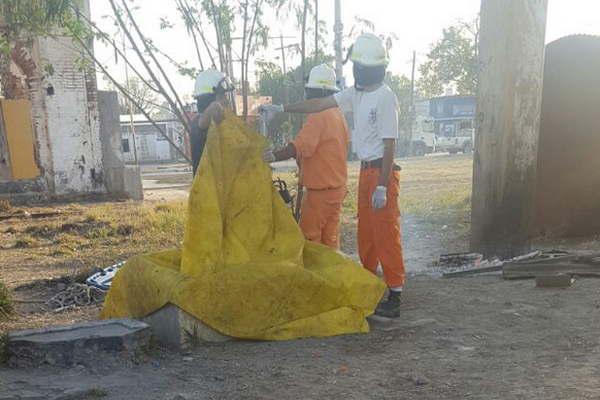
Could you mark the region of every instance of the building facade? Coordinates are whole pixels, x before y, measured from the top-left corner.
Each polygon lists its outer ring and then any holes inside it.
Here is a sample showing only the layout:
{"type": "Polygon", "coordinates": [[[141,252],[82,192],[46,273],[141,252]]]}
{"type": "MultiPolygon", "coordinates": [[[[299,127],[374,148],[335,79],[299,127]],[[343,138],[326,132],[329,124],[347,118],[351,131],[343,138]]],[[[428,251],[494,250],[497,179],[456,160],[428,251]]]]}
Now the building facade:
{"type": "MultiPolygon", "coordinates": [[[[104,181],[103,158],[99,121],[98,95],[95,70],[91,67],[82,69],[79,61],[84,54],[67,36],[41,37],[10,43],[10,67],[1,71],[2,90],[0,128],[0,194],[34,194],[56,196],[91,193],[105,193],[107,189],[104,181]]],[[[83,11],[89,15],[89,5],[86,0],[83,11]]]]}
{"type": "Polygon", "coordinates": [[[161,131],[166,133],[171,140],[181,149],[185,151],[186,145],[185,135],[186,135],[184,128],[178,120],[171,119],[154,121],[160,128],[160,130],[149,121],[142,115],[133,115],[133,122],[129,115],[121,115],[120,119],[121,131],[121,146],[124,158],[127,163],[152,163],[185,161],[181,155],[169,142],[163,135],[161,131]]]}

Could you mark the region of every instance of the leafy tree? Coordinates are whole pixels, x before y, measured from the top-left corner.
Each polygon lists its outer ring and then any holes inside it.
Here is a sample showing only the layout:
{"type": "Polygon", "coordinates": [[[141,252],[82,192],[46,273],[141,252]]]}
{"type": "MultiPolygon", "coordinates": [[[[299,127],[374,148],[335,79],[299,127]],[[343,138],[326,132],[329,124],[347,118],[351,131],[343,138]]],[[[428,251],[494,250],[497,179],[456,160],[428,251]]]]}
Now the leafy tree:
{"type": "Polygon", "coordinates": [[[419,68],[421,75],[418,85],[419,90],[424,97],[435,97],[443,94],[445,89],[449,87],[454,87],[459,95],[471,95],[476,93],[478,81],[478,20],[471,23],[461,23],[444,29],[442,37],[438,42],[434,43],[425,61],[419,68]]]}
{"type": "MultiPolygon", "coordinates": [[[[236,74],[234,68],[234,58],[239,58],[240,63],[239,76],[239,85],[243,99],[242,113],[246,118],[248,113],[249,77],[249,65],[256,53],[268,45],[269,33],[269,27],[264,19],[265,11],[271,9],[278,11],[287,2],[285,0],[175,0],[175,4],[190,36],[192,38],[200,69],[211,66],[220,70],[227,74],[232,80],[236,81],[236,74]],[[215,30],[210,35],[207,30],[215,30]],[[233,38],[233,33],[240,37],[233,38]]],[[[163,21],[162,26],[168,28],[171,24],[163,21]]]]}
{"type": "Polygon", "coordinates": [[[411,101],[411,82],[409,78],[403,75],[394,75],[388,72],[385,79],[385,82],[395,94],[398,100],[399,124],[400,130],[405,130],[410,125],[412,108],[411,101]]]}
{"type": "MultiPolygon", "coordinates": [[[[0,0],[0,75],[3,81],[9,72],[11,45],[17,38],[22,41],[27,40],[34,36],[47,36],[56,28],[62,26],[68,20],[72,20],[74,13],[80,2],[76,0],[0,0]]],[[[4,96],[10,97],[10,93],[5,92],[7,87],[3,87],[4,96]]]]}

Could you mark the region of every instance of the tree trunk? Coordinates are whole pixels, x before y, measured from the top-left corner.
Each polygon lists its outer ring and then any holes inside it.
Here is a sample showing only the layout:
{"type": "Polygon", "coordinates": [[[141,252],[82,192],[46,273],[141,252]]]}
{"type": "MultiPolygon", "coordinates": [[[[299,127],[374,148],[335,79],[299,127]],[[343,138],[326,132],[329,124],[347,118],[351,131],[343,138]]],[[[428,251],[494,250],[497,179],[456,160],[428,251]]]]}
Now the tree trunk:
{"type": "Polygon", "coordinates": [[[243,108],[242,111],[244,121],[248,122],[247,121],[248,115],[248,96],[246,84],[247,77],[246,74],[246,47],[248,40],[248,10],[249,0],[246,0],[243,7],[244,8],[243,15],[243,30],[242,39],[241,62],[241,88],[243,108]]]}
{"type": "Polygon", "coordinates": [[[505,258],[525,253],[528,249],[536,171],[541,104],[547,0],[482,0],[481,12],[480,57],[481,68],[478,99],[478,128],[475,146],[472,209],[472,227],[471,248],[488,256],[495,255],[505,258]]]}

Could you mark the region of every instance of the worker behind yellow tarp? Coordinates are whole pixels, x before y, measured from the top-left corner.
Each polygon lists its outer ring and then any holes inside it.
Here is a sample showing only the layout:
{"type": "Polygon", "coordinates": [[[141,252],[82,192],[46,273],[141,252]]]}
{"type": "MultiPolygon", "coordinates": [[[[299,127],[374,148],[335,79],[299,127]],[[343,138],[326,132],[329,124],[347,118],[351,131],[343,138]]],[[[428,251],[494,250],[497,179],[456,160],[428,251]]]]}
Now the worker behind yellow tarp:
{"type": "Polygon", "coordinates": [[[378,278],[348,258],[322,245],[306,242],[291,213],[273,187],[270,168],[261,160],[266,144],[263,137],[251,131],[231,113],[220,125],[211,127],[203,157],[189,197],[189,215],[182,250],[174,250],[133,257],[118,273],[107,296],[102,314],[103,318],[144,317],[171,302],[222,334],[238,338],[272,340],[326,336],[369,331],[366,317],[372,313],[384,293],[385,288],[378,278]]]}

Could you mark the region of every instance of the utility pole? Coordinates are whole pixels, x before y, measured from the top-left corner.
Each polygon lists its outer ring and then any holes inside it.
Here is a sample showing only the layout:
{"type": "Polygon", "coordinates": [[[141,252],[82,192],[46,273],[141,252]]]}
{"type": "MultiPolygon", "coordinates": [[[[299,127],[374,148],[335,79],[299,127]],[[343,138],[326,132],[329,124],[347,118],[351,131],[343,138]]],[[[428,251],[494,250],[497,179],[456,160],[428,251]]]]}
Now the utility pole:
{"type": "MultiPolygon", "coordinates": [[[[135,165],[138,165],[139,160],[138,159],[137,149],[136,142],[136,136],[133,112],[133,105],[131,101],[127,100],[128,109],[129,113],[130,121],[130,128],[133,148],[134,160],[135,165]]],[[[130,82],[128,64],[126,61],[124,64],[125,72],[126,88],[130,93],[130,82]]],[[[124,33],[122,37],[123,43],[123,54],[125,58],[127,52],[124,33]]]]}
{"type": "Polygon", "coordinates": [[[415,103],[414,99],[415,85],[415,78],[416,56],[416,51],[413,51],[412,64],[411,80],[410,93],[410,99],[409,122],[409,136],[408,147],[412,153],[413,134],[413,130],[415,121],[415,103]]]}
{"type": "Polygon", "coordinates": [[[480,65],[480,77],[477,106],[477,131],[475,143],[472,208],[471,249],[489,256],[495,255],[506,258],[525,253],[529,250],[530,229],[533,211],[542,92],[547,6],[548,0],[482,0],[481,6],[480,65]]]}
{"type": "Polygon", "coordinates": [[[282,33],[281,32],[279,37],[280,41],[280,45],[282,62],[283,71],[282,69],[283,75],[285,75],[287,71],[286,65],[285,52],[284,42],[284,38],[282,33]]]}
{"type": "Polygon", "coordinates": [[[319,48],[319,2],[318,0],[314,0],[315,12],[315,56],[318,56],[319,48]]]}
{"type": "Polygon", "coordinates": [[[342,19],[341,4],[341,0],[335,0],[335,21],[334,28],[335,38],[334,42],[335,54],[335,69],[340,88],[343,89],[345,88],[345,80],[343,74],[343,52],[342,48],[343,44],[343,28],[342,19]]]}

